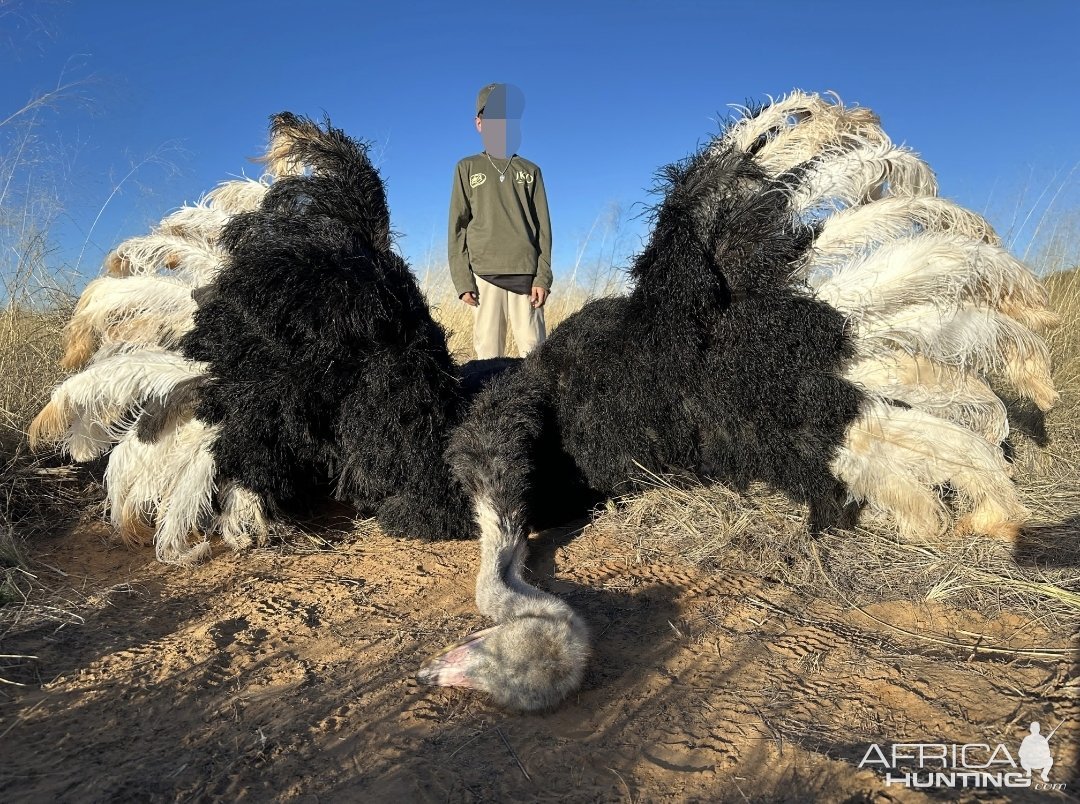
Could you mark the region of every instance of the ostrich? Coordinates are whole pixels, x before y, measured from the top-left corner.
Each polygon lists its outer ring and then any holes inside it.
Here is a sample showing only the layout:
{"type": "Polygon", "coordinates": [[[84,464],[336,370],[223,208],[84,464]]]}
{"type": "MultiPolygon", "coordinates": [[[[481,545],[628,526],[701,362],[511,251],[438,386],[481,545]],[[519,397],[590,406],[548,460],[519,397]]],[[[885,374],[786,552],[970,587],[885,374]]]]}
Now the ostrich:
{"type": "Polygon", "coordinates": [[[272,118],[270,144],[265,157],[274,183],[243,181],[222,185],[201,204],[170,215],[150,235],[125,242],[106,260],[107,275],[88,286],[69,325],[65,366],[84,369],[61,384],[30,430],[34,442],[59,441],[76,460],[87,460],[111,448],[106,479],[112,520],[127,541],[153,540],[161,561],[190,564],[209,555],[209,535],[217,532],[236,550],[265,540],[273,523],[329,493],[372,515],[392,535],[471,537],[474,527],[462,493],[441,456],[446,437],[479,386],[514,361],[482,361],[459,367],[452,363],[443,331],[431,317],[418,286],[404,261],[392,249],[384,186],[363,145],[332,128],[284,112],[272,118]]]}
{"type": "Polygon", "coordinates": [[[207,365],[186,358],[178,351],[181,340],[193,327],[200,294],[213,282],[227,258],[219,243],[224,226],[236,215],[259,207],[270,181],[302,168],[276,155],[282,144],[272,141],[265,178],[224,181],[193,205],[186,205],[167,216],[147,235],[126,240],[105,258],[105,275],[91,282],[81,295],[65,331],[65,351],[60,365],[77,372],[59,385],[29,428],[30,445],[57,444],[76,461],[87,461],[109,452],[105,481],[110,519],[121,539],[130,545],[152,540],[159,561],[190,564],[209,556],[208,534],[216,531],[237,550],[266,537],[270,524],[255,494],[233,482],[214,485],[210,446],[217,432],[191,415],[195,391],[205,382],[207,365]]]}
{"type": "MultiPolygon", "coordinates": [[[[445,334],[432,318],[415,279],[404,260],[393,251],[384,185],[365,148],[338,130],[284,112],[272,118],[270,160],[306,165],[312,173],[279,178],[268,190],[258,210],[238,215],[227,225],[220,240],[229,260],[200,302],[193,327],[180,344],[187,359],[207,364],[208,382],[199,390],[195,416],[216,429],[211,449],[218,478],[249,488],[266,510],[286,512],[304,505],[324,486],[334,485],[334,495],[362,512],[373,512],[385,532],[402,536],[468,537],[474,530],[463,495],[442,458],[446,436],[463,413],[469,387],[450,357],[445,334]]],[[[466,369],[468,376],[493,369],[487,364],[466,369]]]]}
{"type": "Polygon", "coordinates": [[[1056,402],[1042,331],[1056,323],[1044,290],[1025,267],[1001,249],[989,223],[937,197],[934,174],[913,152],[891,145],[871,112],[799,93],[745,115],[689,159],[665,169],[651,240],[632,265],[633,290],[625,297],[592,302],[565,322],[515,372],[495,380],[475,402],[470,417],[455,431],[447,457],[468,490],[482,541],[476,597],[479,610],[498,624],[425,661],[418,677],[423,683],[481,688],[506,708],[533,711],[554,706],[579,685],[588,653],[587,626],[569,606],[523,581],[527,533],[552,501],[602,499],[624,489],[639,465],[652,472],[678,472],[743,487],[758,479],[809,505],[811,530],[842,524],[864,504],[892,513],[903,532],[943,532],[954,516],[933,488],[950,485],[969,508],[957,529],[1013,538],[1025,517],[1000,446],[1008,427],[1003,405],[986,381],[999,377],[1045,410],[1056,402]]]}
{"type": "Polygon", "coordinates": [[[196,202],[167,215],[149,234],[122,242],[105,260],[105,275],[91,282],[81,295],[65,331],[65,351],[60,365],[77,372],[59,385],[29,428],[30,445],[57,444],[76,461],[87,461],[109,452],[106,482],[110,519],[121,539],[131,545],[153,539],[159,560],[178,563],[197,561],[208,555],[208,544],[200,532],[220,531],[226,541],[239,548],[251,543],[251,534],[265,533],[268,524],[252,494],[236,484],[223,484],[217,491],[218,516],[208,516],[208,492],[201,480],[207,473],[206,442],[212,439],[212,430],[188,415],[194,392],[205,379],[206,365],[186,359],[179,351],[180,339],[193,328],[198,295],[213,281],[227,257],[218,243],[224,226],[234,215],[257,208],[272,178],[296,167],[280,161],[271,164],[266,180],[239,179],[224,182],[196,202]],[[153,436],[167,423],[171,425],[161,439],[153,436]]]}

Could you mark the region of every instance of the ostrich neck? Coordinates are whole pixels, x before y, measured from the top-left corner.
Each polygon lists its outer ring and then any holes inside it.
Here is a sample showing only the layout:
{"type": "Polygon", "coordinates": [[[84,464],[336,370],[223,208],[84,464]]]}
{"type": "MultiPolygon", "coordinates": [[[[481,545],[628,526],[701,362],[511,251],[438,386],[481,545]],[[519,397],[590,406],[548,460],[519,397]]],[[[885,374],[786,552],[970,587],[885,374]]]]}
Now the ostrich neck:
{"type": "Polygon", "coordinates": [[[522,576],[527,549],[526,534],[521,510],[501,510],[489,499],[481,497],[476,500],[476,516],[480,529],[481,563],[477,578],[476,599],[480,612],[500,623],[524,615],[540,615],[562,613],[569,614],[571,610],[561,601],[526,582],[522,576]]]}

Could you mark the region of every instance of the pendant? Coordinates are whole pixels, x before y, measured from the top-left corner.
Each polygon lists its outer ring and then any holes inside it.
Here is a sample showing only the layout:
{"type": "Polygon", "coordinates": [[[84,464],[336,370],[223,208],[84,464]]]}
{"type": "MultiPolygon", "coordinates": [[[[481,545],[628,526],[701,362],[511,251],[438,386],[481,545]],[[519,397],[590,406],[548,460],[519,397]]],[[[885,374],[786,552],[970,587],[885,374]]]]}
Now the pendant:
{"type": "Polygon", "coordinates": [[[501,183],[505,181],[505,175],[500,175],[499,179],[501,183]]]}

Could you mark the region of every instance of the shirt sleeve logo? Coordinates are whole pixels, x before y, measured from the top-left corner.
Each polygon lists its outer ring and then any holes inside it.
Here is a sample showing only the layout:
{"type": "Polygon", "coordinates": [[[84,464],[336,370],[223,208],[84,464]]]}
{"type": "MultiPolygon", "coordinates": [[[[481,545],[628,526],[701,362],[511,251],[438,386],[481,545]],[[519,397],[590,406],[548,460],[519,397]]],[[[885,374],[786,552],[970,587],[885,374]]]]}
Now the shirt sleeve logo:
{"type": "Polygon", "coordinates": [[[475,188],[481,185],[486,182],[486,174],[482,173],[475,173],[470,175],[470,187],[475,188]]]}

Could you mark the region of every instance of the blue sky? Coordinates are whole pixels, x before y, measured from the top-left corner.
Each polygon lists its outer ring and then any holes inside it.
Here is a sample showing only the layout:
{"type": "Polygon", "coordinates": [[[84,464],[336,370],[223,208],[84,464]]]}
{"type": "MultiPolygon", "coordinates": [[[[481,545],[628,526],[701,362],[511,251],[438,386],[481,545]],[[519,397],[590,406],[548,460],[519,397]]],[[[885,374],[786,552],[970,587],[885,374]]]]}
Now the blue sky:
{"type": "Polygon", "coordinates": [[[259,173],[246,158],[261,151],[268,115],[279,110],[322,115],[355,136],[371,140],[389,189],[392,216],[402,250],[415,267],[443,261],[451,171],[458,158],[481,149],[471,120],[476,89],[490,81],[513,82],[527,94],[521,153],[542,166],[552,207],[556,277],[568,271],[591,227],[617,204],[624,210],[620,247],[630,253],[640,244],[642,206],[657,166],[683,156],[710,134],[728,105],[798,88],[829,91],[879,112],[890,135],[918,150],[939,173],[943,194],[987,213],[1001,230],[1029,239],[1039,212],[1064,185],[1055,205],[1076,203],[1080,156],[1080,72],[1076,34],[1080,29],[1080,2],[729,3],[645,2],[460,3],[190,2],[169,4],[103,1],[15,5],[22,13],[0,16],[0,119],[64,76],[85,81],[46,117],[41,132],[57,163],[40,171],[55,180],[66,211],[54,260],[71,263],[85,250],[81,271],[96,274],[104,251],[230,175],[259,173]],[[91,235],[87,233],[118,180],[149,157],[107,203],[91,235]],[[1026,232],[1017,230],[1033,208],[1026,232]]]}

